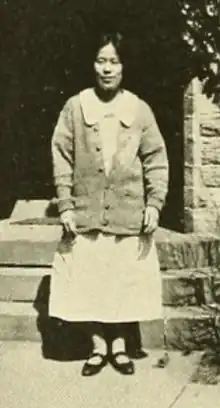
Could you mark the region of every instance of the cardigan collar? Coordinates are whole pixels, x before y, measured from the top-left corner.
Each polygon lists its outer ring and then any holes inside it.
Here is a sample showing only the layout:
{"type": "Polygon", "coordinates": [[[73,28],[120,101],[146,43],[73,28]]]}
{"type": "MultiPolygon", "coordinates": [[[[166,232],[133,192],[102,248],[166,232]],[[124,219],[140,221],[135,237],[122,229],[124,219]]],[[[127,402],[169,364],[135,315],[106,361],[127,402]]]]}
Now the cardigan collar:
{"type": "MultiPolygon", "coordinates": [[[[87,125],[91,126],[100,121],[102,115],[102,111],[99,105],[99,100],[95,93],[93,88],[89,88],[80,92],[80,103],[82,108],[84,119],[87,125]]],[[[136,117],[137,108],[138,104],[138,97],[132,93],[126,90],[122,90],[121,97],[117,103],[117,107],[115,111],[118,118],[126,127],[130,127],[133,123],[136,117]]]]}

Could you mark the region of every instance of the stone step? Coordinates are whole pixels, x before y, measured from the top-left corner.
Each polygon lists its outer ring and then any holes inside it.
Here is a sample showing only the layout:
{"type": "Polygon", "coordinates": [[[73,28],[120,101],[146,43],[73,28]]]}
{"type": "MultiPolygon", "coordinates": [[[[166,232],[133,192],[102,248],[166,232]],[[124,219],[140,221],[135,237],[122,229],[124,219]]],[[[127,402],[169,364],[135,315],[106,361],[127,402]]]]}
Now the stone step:
{"type": "Polygon", "coordinates": [[[186,305],[191,306],[196,305],[198,306],[215,302],[220,302],[220,274],[218,268],[209,267],[204,268],[194,268],[162,271],[163,285],[163,302],[164,306],[182,306],[186,305]]]}
{"type": "MultiPolygon", "coordinates": [[[[0,229],[0,264],[5,265],[50,266],[62,232],[60,225],[16,225],[8,223],[4,223],[0,229]]],[[[162,270],[172,269],[201,268],[220,264],[220,236],[191,234],[183,234],[159,228],[155,235],[155,238],[157,246],[162,270]]]]}
{"type": "Polygon", "coordinates": [[[0,268],[0,301],[17,301],[32,302],[36,299],[39,290],[42,286],[42,281],[44,287],[47,286],[47,290],[49,290],[49,280],[51,272],[51,267],[10,267],[4,266],[0,268]]]}
{"type": "MultiPolygon", "coordinates": [[[[212,291],[214,288],[215,300],[220,302],[220,276],[217,272],[213,275],[213,269],[209,267],[207,268],[180,270],[174,270],[162,271],[163,295],[163,302],[164,306],[200,305],[206,303],[213,303],[213,298],[212,291]],[[213,289],[211,286],[211,280],[214,275],[213,289]]],[[[32,302],[43,293],[44,297],[48,296],[49,290],[49,283],[52,267],[13,267],[2,266],[0,269],[0,301],[19,301],[32,302]]]]}
{"type": "MultiPolygon", "coordinates": [[[[142,344],[146,348],[159,348],[164,346],[164,336],[165,338],[165,344],[168,349],[183,349],[187,348],[194,349],[201,349],[214,340],[214,332],[212,328],[212,321],[209,314],[200,308],[194,307],[172,308],[166,307],[164,310],[164,319],[147,322],[141,322],[139,326],[132,327],[139,330],[142,344]]],[[[50,341],[57,343],[74,336],[78,336],[79,330],[79,325],[75,324],[71,325],[62,323],[48,318],[46,309],[42,307],[37,311],[41,310],[40,317],[31,303],[17,302],[0,302],[0,341],[43,341],[43,347],[49,347],[50,341]]]]}

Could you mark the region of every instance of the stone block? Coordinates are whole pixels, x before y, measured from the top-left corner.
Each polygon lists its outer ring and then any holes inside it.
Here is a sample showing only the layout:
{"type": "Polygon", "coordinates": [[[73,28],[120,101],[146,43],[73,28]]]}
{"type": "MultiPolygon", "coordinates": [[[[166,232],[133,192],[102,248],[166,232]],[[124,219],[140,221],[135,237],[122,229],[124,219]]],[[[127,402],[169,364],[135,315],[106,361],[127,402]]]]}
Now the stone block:
{"type": "Polygon", "coordinates": [[[189,187],[195,187],[200,188],[202,184],[201,183],[201,166],[196,166],[186,163],[185,162],[184,171],[184,186],[189,187]]]}
{"type": "Polygon", "coordinates": [[[214,233],[215,234],[219,234],[220,232],[220,223],[219,212],[215,210],[217,209],[204,208],[200,208],[194,209],[186,208],[184,212],[185,226],[185,232],[192,232],[206,234],[214,233]]]}
{"type": "Polygon", "coordinates": [[[23,225],[9,225],[4,226],[3,230],[0,230],[0,264],[5,265],[10,265],[43,266],[47,266],[51,264],[60,239],[62,234],[62,230],[61,226],[55,225],[33,225],[29,226],[23,225]]]}
{"type": "Polygon", "coordinates": [[[157,243],[158,251],[159,258],[162,270],[171,269],[179,269],[199,267],[204,267],[208,266],[209,262],[208,255],[209,247],[209,243],[207,239],[202,239],[198,240],[197,238],[192,236],[188,236],[186,241],[168,242],[163,242],[157,243]]]}
{"type": "Polygon", "coordinates": [[[213,239],[210,243],[209,256],[209,261],[210,265],[211,265],[215,266],[219,268],[220,266],[220,243],[218,237],[215,238],[217,239],[213,239]]]}
{"type": "Polygon", "coordinates": [[[196,165],[197,166],[201,165],[201,156],[202,158],[201,152],[201,148],[199,140],[199,138],[191,138],[187,137],[189,138],[185,138],[184,145],[184,159],[185,163],[192,165],[196,165]]]}
{"type": "Polygon", "coordinates": [[[202,163],[206,165],[219,165],[220,167],[220,153],[219,155],[220,149],[220,138],[218,137],[214,137],[210,138],[206,137],[203,137],[202,140],[202,163]]]}
{"type": "Polygon", "coordinates": [[[163,306],[192,306],[205,304],[209,303],[213,303],[213,299],[212,288],[219,296],[219,276],[215,280],[211,278],[212,274],[201,274],[195,271],[193,275],[190,275],[190,269],[183,272],[186,272],[182,274],[174,271],[167,276],[167,274],[163,272],[163,306]]]}
{"type": "Polygon", "coordinates": [[[220,107],[209,98],[200,91],[197,96],[197,105],[199,113],[200,118],[200,122],[202,126],[205,125],[209,126],[212,128],[220,128],[220,107]]]}
{"type": "Polygon", "coordinates": [[[201,189],[200,190],[200,197],[203,204],[202,207],[206,207],[207,209],[216,210],[218,213],[220,209],[220,188],[216,187],[212,188],[210,187],[206,187],[201,189]]]}
{"type": "Polygon", "coordinates": [[[193,305],[197,305],[196,297],[195,296],[195,289],[193,283],[195,283],[191,280],[186,278],[181,278],[177,280],[174,278],[170,278],[168,279],[164,279],[163,282],[163,304],[167,306],[176,306],[193,305]]]}
{"type": "Polygon", "coordinates": [[[220,189],[220,165],[206,165],[202,166],[202,176],[203,182],[206,187],[219,187],[220,189]]]}
{"type": "Polygon", "coordinates": [[[208,197],[206,198],[205,192],[202,190],[205,190],[196,186],[195,187],[191,187],[185,186],[184,189],[184,205],[185,207],[194,209],[195,208],[206,207],[207,205],[208,197]]]}
{"type": "Polygon", "coordinates": [[[165,326],[165,334],[168,346],[168,348],[179,349],[185,349],[185,348],[201,350],[208,346],[216,344],[216,337],[214,327],[214,320],[211,313],[202,310],[195,307],[188,308],[179,308],[175,310],[175,314],[178,314],[178,316],[174,316],[174,310],[173,308],[169,314],[169,319],[167,319],[165,326]]]}
{"type": "Polygon", "coordinates": [[[218,121],[215,122],[215,124],[210,123],[210,121],[207,123],[201,124],[200,127],[200,132],[201,136],[210,138],[215,137],[219,137],[220,135],[220,118],[219,116],[218,121]]]}
{"type": "Polygon", "coordinates": [[[184,206],[192,208],[194,208],[198,207],[198,203],[199,203],[198,199],[198,195],[196,193],[194,188],[186,186],[185,188],[184,186],[184,206]]]}
{"type": "Polygon", "coordinates": [[[189,208],[185,208],[184,211],[184,232],[187,233],[193,232],[195,231],[194,218],[194,213],[195,209],[189,208]]]}
{"type": "Polygon", "coordinates": [[[191,141],[193,141],[198,144],[200,143],[199,137],[200,133],[200,128],[198,118],[195,114],[193,115],[184,115],[184,144],[186,144],[190,142],[191,141]]]}
{"type": "Polygon", "coordinates": [[[191,89],[189,87],[188,89],[184,96],[184,112],[185,116],[189,116],[193,115],[195,108],[195,100],[191,89]]]}
{"type": "Polygon", "coordinates": [[[200,130],[208,131],[208,135],[210,136],[219,134],[220,126],[220,107],[216,104],[211,102],[211,101],[204,97],[203,99],[203,103],[200,102],[199,106],[200,118],[200,122],[202,129],[200,130]]]}
{"type": "Polygon", "coordinates": [[[37,315],[34,310],[32,305],[18,303],[20,304],[6,303],[0,302],[0,339],[4,341],[40,341],[40,334],[38,330],[37,323],[37,315]]]}
{"type": "Polygon", "coordinates": [[[19,268],[15,266],[8,267],[6,266],[4,267],[0,267],[0,301],[10,302],[19,301],[32,302],[36,300],[40,292],[42,293],[49,294],[51,267],[43,268],[45,267],[36,268],[38,267],[23,267],[19,268]]]}

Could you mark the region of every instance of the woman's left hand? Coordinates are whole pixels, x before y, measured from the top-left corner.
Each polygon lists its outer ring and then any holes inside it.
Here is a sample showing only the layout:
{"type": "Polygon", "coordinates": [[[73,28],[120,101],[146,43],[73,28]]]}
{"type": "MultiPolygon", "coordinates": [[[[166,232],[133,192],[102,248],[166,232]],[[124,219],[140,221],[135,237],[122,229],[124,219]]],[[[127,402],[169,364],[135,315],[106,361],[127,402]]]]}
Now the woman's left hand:
{"type": "Polygon", "coordinates": [[[144,221],[144,232],[145,234],[149,234],[154,232],[158,226],[159,220],[159,212],[157,208],[155,207],[147,206],[145,210],[144,221]]]}

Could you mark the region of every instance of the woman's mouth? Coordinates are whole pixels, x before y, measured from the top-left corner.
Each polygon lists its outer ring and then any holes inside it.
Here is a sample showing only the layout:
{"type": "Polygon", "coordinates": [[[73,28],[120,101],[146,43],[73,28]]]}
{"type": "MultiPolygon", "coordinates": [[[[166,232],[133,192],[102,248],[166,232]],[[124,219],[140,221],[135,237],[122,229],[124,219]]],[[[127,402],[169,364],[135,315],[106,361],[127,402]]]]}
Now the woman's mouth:
{"type": "Polygon", "coordinates": [[[111,77],[102,77],[102,81],[106,83],[113,82],[111,81],[115,78],[111,77]]]}

